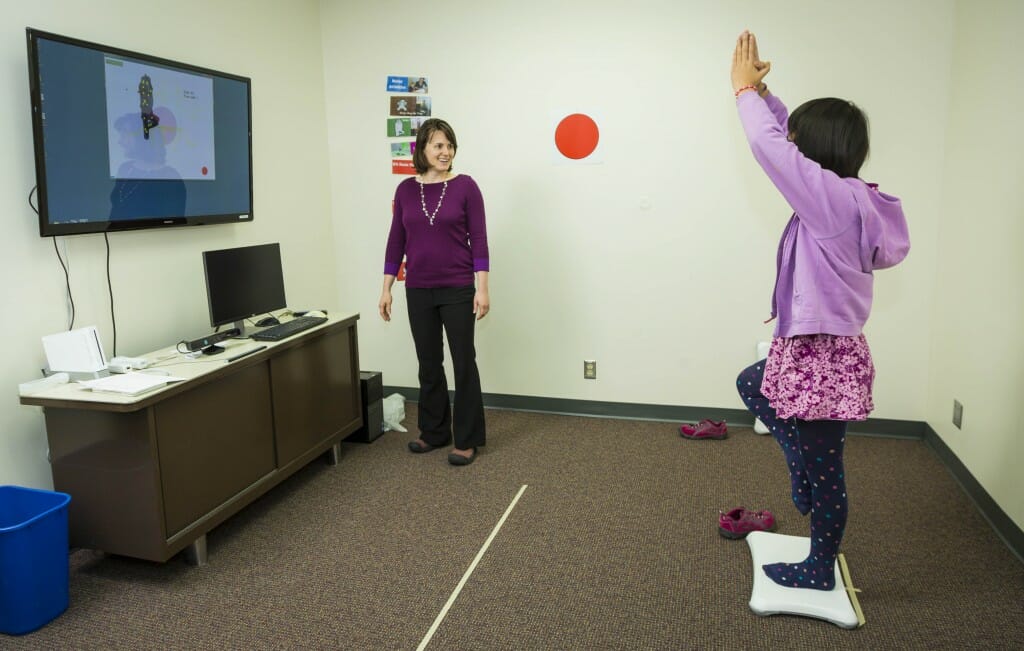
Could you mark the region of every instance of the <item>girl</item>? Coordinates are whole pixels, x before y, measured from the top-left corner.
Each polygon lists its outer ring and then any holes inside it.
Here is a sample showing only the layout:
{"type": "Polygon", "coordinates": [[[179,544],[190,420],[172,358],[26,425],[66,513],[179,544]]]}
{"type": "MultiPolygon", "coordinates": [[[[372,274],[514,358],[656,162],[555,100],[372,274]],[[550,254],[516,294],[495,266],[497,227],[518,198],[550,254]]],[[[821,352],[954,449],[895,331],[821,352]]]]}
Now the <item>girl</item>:
{"type": "Polygon", "coordinates": [[[739,115],[754,156],[795,212],[784,229],[777,253],[777,274],[771,316],[778,319],[768,357],[741,372],[736,383],[745,405],[767,426],[783,450],[790,474],[793,502],[802,515],[810,514],[810,555],[802,562],[764,565],[765,574],[782,586],[830,590],[835,586],[834,566],[848,517],[843,452],[847,422],[864,420],[873,408],[871,390],[875,373],[868,345],[862,331],[871,310],[873,271],[897,265],[909,251],[909,236],[900,201],[857,178],[869,151],[866,116],[852,102],[831,98],[808,101],[789,115],[781,101],[770,93],[762,81],[771,65],[759,60],[755,36],[745,31],[738,37],[733,56],[731,75],[739,115]]]}

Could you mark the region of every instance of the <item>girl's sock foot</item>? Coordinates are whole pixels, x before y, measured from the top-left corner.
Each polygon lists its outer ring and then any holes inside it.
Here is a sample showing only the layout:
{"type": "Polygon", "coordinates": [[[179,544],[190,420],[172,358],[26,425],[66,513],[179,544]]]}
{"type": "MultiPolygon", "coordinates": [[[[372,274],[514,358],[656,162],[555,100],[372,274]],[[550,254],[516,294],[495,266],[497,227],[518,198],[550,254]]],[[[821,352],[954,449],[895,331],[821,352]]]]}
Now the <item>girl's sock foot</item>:
{"type": "Polygon", "coordinates": [[[827,591],[832,590],[835,586],[835,575],[834,566],[826,568],[812,565],[805,561],[801,563],[781,563],[767,564],[762,566],[764,573],[776,583],[785,587],[806,588],[827,591]]]}

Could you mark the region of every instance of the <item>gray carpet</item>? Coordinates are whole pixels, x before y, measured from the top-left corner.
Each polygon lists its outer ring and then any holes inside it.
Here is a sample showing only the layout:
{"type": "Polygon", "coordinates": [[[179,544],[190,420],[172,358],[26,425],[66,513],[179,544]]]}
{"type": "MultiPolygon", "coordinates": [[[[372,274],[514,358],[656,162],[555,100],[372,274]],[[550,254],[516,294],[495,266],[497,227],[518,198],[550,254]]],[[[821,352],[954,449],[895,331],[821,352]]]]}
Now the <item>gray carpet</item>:
{"type": "MultiPolygon", "coordinates": [[[[371,444],[345,444],[337,467],[316,461],[208,535],[209,564],[193,569],[179,557],[163,565],[78,549],[71,557],[70,610],[37,632],[18,637],[0,635],[0,649],[416,649],[521,486],[528,486],[429,642],[426,649],[1000,649],[1019,648],[1024,637],[1024,567],[995,534],[928,446],[920,440],[849,436],[846,455],[850,516],[843,548],[868,623],[852,632],[819,620],[790,616],[757,617],[748,609],[752,570],[747,544],[717,535],[717,511],[741,505],[775,511],[780,533],[807,536],[807,522],[790,504],[783,456],[772,439],[735,426],[722,442],[680,439],[675,424],[488,410],[488,444],[475,464],[460,469],[447,465],[444,450],[413,456],[404,446],[414,434],[387,433],[371,444]]],[[[415,429],[415,405],[409,405],[406,423],[415,429]]]]}

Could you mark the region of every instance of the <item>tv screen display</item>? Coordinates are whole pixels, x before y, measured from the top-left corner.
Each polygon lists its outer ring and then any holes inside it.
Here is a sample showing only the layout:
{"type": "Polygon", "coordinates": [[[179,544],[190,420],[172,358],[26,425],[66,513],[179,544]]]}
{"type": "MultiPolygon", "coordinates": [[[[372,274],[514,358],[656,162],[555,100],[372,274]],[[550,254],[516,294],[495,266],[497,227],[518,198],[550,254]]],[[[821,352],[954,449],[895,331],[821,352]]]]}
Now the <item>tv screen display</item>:
{"type": "Polygon", "coordinates": [[[245,332],[245,319],[287,307],[279,242],[203,252],[203,258],[211,325],[215,327],[233,322],[240,331],[245,332]]]}
{"type": "Polygon", "coordinates": [[[157,227],[243,222],[252,221],[251,79],[53,34],[29,28],[27,36],[40,232],[42,237],[157,227]]]}

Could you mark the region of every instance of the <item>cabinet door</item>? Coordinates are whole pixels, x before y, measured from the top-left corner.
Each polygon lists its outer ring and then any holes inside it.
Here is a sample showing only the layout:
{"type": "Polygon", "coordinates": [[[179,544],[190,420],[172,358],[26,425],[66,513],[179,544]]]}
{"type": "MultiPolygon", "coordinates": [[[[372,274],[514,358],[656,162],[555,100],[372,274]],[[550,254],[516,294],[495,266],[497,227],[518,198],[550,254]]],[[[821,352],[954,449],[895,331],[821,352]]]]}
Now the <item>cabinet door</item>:
{"type": "Polygon", "coordinates": [[[246,367],[212,382],[205,383],[156,405],[154,412],[168,538],[216,508],[261,478],[274,470],[274,453],[269,372],[268,364],[264,363],[246,367]]]}
{"type": "Polygon", "coordinates": [[[354,352],[354,327],[324,334],[270,358],[273,395],[278,468],[283,468],[326,442],[344,429],[353,429],[352,425],[360,418],[358,375],[354,352]]]}

